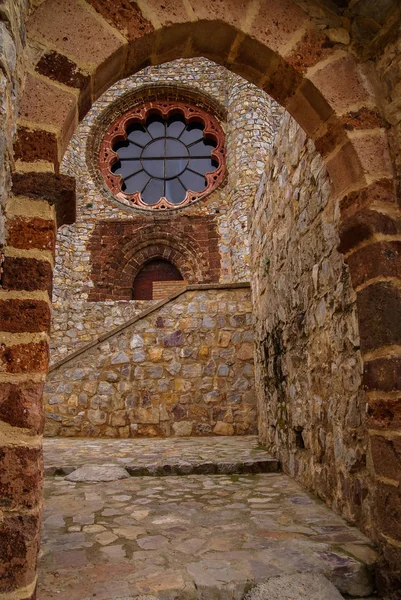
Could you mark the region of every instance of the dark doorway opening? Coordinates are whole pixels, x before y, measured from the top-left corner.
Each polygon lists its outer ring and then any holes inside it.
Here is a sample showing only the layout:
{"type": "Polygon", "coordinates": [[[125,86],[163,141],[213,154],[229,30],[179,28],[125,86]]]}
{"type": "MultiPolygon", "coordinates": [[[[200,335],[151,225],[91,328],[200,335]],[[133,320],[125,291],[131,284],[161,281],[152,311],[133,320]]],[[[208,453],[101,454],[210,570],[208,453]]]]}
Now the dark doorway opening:
{"type": "Polygon", "coordinates": [[[145,264],[138,273],[134,281],[132,300],[151,300],[155,299],[154,294],[154,282],[166,282],[183,281],[183,277],[177,268],[169,261],[162,259],[153,259],[145,264]]]}

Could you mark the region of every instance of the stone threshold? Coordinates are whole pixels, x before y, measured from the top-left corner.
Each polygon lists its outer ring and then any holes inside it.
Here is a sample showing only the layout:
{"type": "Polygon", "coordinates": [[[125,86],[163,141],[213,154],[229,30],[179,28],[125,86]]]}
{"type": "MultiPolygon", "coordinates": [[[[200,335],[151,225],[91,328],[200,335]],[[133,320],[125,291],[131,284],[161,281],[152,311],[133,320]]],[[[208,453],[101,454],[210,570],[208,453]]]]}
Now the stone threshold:
{"type": "Polygon", "coordinates": [[[250,288],[250,282],[239,282],[237,283],[223,283],[191,284],[183,287],[166,298],[154,304],[123,324],[102,335],[65,357],[50,365],[49,372],[51,372],[107,340],[113,337],[126,329],[159,309],[171,301],[191,291],[225,290],[250,288]]]}
{"type": "Polygon", "coordinates": [[[62,476],[74,481],[92,481],[109,481],[133,477],[140,477],[147,476],[156,477],[176,475],[182,476],[193,475],[237,475],[267,473],[278,473],[281,465],[277,459],[268,457],[263,459],[250,459],[243,461],[209,461],[187,462],[183,461],[171,462],[162,462],[158,464],[140,465],[119,465],[110,463],[106,464],[86,464],[81,467],[65,465],[58,465],[45,466],[44,470],[45,476],[62,476]]]}

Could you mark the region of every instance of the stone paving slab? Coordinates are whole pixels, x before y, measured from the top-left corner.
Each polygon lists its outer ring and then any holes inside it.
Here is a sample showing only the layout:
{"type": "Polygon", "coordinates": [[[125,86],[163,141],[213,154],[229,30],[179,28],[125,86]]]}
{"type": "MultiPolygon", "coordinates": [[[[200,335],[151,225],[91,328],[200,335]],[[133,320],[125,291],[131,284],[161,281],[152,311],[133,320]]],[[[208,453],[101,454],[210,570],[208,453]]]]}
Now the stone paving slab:
{"type": "Polygon", "coordinates": [[[301,489],[293,480],[282,474],[257,474],[253,475],[201,475],[130,478],[101,483],[76,483],[57,476],[46,478],[43,526],[43,541],[40,563],[39,598],[65,600],[129,600],[141,596],[153,596],[162,600],[241,600],[252,586],[272,577],[308,572],[324,574],[343,593],[355,597],[372,595],[373,591],[371,565],[376,556],[374,548],[366,537],[328,509],[324,504],[301,489]]]}
{"type": "Polygon", "coordinates": [[[179,475],[198,474],[260,473],[277,472],[280,464],[259,446],[257,436],[214,436],[201,438],[135,439],[94,439],[72,438],[45,438],[44,445],[45,475],[67,475],[84,465],[117,465],[126,469],[130,476],[141,476],[154,475],[159,476],[175,474],[179,475]]]}

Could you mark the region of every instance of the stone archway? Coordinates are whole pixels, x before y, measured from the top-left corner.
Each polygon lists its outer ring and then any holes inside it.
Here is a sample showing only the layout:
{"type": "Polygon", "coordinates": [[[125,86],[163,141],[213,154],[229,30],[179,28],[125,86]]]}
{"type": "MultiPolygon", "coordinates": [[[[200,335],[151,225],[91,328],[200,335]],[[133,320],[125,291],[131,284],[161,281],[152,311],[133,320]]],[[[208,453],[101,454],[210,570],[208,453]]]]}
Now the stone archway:
{"type": "Polygon", "coordinates": [[[349,265],[358,300],[359,329],[372,436],[380,439],[378,451],[372,454],[372,479],[376,488],[376,537],[385,542],[386,559],[397,568],[401,535],[397,516],[400,512],[399,470],[389,479],[381,468],[395,457],[392,439],[399,439],[399,420],[395,406],[400,386],[401,331],[397,325],[401,313],[399,253],[393,253],[400,231],[399,213],[394,190],[393,171],[383,119],[366,66],[360,64],[346,46],[327,37],[295,2],[276,0],[238,3],[231,0],[220,1],[219,8],[207,1],[166,5],[148,1],[145,14],[133,2],[126,7],[97,0],[87,2],[48,0],[39,5],[28,22],[28,36],[34,43],[34,58],[25,79],[16,144],[17,165],[13,180],[14,200],[9,204],[7,248],[4,264],[0,327],[3,333],[2,378],[5,397],[1,413],[4,436],[2,485],[5,509],[2,538],[14,542],[5,556],[5,582],[1,590],[11,598],[35,598],[35,573],[41,500],[41,393],[47,366],[47,345],[50,316],[48,289],[51,279],[54,244],[54,212],[47,204],[56,206],[59,224],[73,221],[71,179],[55,174],[72,132],[93,101],[116,80],[148,64],[164,62],[179,57],[203,55],[222,64],[259,86],[284,106],[311,137],[327,166],[341,213],[340,246],[349,265]],[[396,517],[390,519],[387,506],[396,517]]]}

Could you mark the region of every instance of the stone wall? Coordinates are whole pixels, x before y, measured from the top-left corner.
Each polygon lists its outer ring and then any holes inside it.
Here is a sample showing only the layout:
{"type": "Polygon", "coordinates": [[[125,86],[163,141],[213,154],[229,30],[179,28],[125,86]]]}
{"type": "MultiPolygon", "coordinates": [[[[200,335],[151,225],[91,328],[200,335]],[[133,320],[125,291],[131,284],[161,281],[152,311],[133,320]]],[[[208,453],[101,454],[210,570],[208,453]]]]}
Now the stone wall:
{"type": "Polygon", "coordinates": [[[219,435],[247,434],[256,432],[256,403],[254,393],[253,346],[250,289],[246,287],[186,291],[175,300],[165,303],[150,314],[74,358],[52,369],[45,387],[44,397],[47,435],[109,437],[219,435]]]}
{"type": "Polygon", "coordinates": [[[101,96],[79,126],[69,145],[61,166],[61,171],[77,179],[77,217],[75,225],[67,225],[58,229],[53,294],[53,314],[51,338],[51,359],[53,363],[106,331],[102,321],[118,326],[122,314],[132,317],[137,307],[119,303],[112,312],[107,300],[130,300],[135,275],[146,260],[161,256],[171,260],[190,283],[249,280],[249,261],[247,219],[245,212],[258,184],[266,155],[272,146],[282,109],[264,93],[222,67],[203,58],[187,60],[180,60],[149,68],[114,85],[101,96]],[[98,150],[99,132],[113,113],[117,114],[141,93],[143,97],[163,93],[173,95],[187,94],[217,112],[227,138],[227,181],[205,199],[185,208],[162,214],[132,208],[117,201],[103,184],[99,173],[98,150]]]}
{"type": "Polygon", "coordinates": [[[256,374],[260,440],[280,459],[285,470],[348,518],[363,524],[371,532],[369,481],[366,468],[367,434],[364,427],[365,403],[362,382],[362,369],[355,294],[352,287],[348,268],[338,250],[338,208],[331,195],[331,184],[325,167],[313,143],[287,113],[253,205],[251,239],[253,306],[256,328],[256,374]]]}

